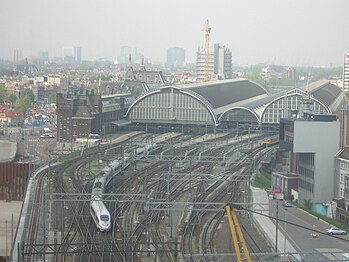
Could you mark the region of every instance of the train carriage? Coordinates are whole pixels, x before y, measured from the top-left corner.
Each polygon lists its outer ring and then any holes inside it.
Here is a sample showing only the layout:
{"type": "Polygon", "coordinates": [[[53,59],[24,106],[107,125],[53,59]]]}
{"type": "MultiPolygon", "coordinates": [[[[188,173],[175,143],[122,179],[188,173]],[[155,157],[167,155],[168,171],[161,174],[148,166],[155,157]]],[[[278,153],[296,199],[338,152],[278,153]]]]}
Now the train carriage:
{"type": "Polygon", "coordinates": [[[102,201],[103,200],[93,200],[92,202],[91,200],[90,211],[91,215],[96,225],[101,232],[106,232],[110,230],[111,228],[111,218],[110,214],[108,210],[102,201]]]}
{"type": "MultiPolygon", "coordinates": [[[[127,154],[123,160],[118,159],[113,161],[102,169],[97,175],[94,181],[93,188],[91,193],[90,212],[93,219],[95,223],[99,230],[105,232],[110,230],[111,226],[111,217],[109,212],[103,202],[103,195],[105,192],[105,188],[113,176],[117,175],[123,171],[130,163],[130,156],[127,154]]],[[[135,153],[141,156],[147,154],[152,150],[157,148],[157,144],[153,143],[136,149],[135,153]]]]}

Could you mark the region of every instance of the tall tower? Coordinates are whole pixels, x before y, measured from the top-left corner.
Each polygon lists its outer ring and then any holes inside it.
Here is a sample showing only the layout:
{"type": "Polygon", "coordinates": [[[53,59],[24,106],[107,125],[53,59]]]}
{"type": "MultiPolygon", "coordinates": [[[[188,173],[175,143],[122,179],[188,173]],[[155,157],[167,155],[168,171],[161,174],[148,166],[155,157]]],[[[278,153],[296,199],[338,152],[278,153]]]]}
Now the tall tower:
{"type": "Polygon", "coordinates": [[[211,28],[209,26],[209,22],[210,21],[206,20],[203,30],[205,33],[205,67],[205,76],[204,80],[206,83],[209,79],[208,80],[209,70],[209,40],[211,28]]]}
{"type": "Polygon", "coordinates": [[[349,91],[349,53],[345,53],[344,55],[344,59],[343,74],[343,89],[341,89],[345,92],[349,91]]]}
{"type": "Polygon", "coordinates": [[[69,46],[65,46],[67,47],[63,47],[62,51],[63,55],[63,60],[69,63],[81,63],[82,57],[81,52],[82,54],[81,47],[69,46]]]}
{"type": "Polygon", "coordinates": [[[215,44],[214,45],[214,75],[215,73],[217,79],[231,79],[232,77],[232,53],[229,48],[225,46],[218,43],[217,43],[215,44]]]}
{"type": "Polygon", "coordinates": [[[17,49],[15,50],[14,51],[14,63],[16,64],[20,63],[21,60],[22,62],[22,51],[17,49]]]}

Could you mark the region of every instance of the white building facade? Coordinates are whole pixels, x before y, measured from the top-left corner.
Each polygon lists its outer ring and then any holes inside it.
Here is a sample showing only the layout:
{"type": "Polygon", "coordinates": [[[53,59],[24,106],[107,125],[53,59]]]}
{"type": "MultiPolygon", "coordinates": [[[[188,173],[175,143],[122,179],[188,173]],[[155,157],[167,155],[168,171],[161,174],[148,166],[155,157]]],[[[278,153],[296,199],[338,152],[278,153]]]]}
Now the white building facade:
{"type": "Polygon", "coordinates": [[[282,119],[280,123],[280,147],[294,153],[296,158],[296,171],[299,175],[298,187],[299,195],[299,200],[302,205],[308,202],[312,203],[314,211],[326,214],[324,208],[323,204],[333,200],[335,196],[335,156],[338,152],[339,148],[339,122],[334,115],[317,115],[304,113],[304,119],[282,119]]]}
{"type": "Polygon", "coordinates": [[[343,91],[348,92],[349,90],[349,53],[345,53],[344,55],[344,59],[343,74],[343,91]]]}

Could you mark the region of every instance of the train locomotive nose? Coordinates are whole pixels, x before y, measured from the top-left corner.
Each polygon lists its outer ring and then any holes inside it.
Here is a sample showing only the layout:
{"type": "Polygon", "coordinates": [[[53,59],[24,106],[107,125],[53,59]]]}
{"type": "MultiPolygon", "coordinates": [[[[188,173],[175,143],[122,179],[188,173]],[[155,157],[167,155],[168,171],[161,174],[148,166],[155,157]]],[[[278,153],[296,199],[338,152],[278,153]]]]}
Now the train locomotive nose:
{"type": "Polygon", "coordinates": [[[100,230],[106,232],[104,231],[109,231],[110,227],[110,224],[104,223],[106,224],[101,224],[100,226],[100,230]]]}

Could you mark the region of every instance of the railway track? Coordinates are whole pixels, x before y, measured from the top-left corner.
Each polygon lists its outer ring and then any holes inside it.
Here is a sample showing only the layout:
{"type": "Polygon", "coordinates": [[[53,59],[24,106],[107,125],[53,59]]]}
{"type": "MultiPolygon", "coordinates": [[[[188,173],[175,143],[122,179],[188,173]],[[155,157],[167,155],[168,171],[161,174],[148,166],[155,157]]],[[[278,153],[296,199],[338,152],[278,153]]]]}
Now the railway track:
{"type": "MultiPolygon", "coordinates": [[[[83,195],[78,202],[66,202],[63,207],[56,208],[65,210],[62,242],[54,256],[56,261],[141,261],[147,250],[157,257],[161,261],[175,261],[180,253],[183,258],[192,253],[214,253],[217,245],[215,241],[216,233],[224,212],[216,212],[192,211],[183,236],[177,236],[177,229],[169,235],[167,224],[172,214],[161,211],[144,210],[144,203],[128,201],[120,202],[107,202],[107,206],[113,219],[112,231],[105,233],[98,232],[89,213],[89,201],[82,201],[83,195]],[[181,245],[172,244],[178,239],[181,245]]],[[[178,172],[186,173],[215,173],[216,163],[194,163],[186,168],[179,168],[171,164],[160,162],[150,164],[145,161],[132,165],[119,176],[114,178],[107,187],[106,191],[114,194],[143,194],[153,199],[162,199],[168,201],[174,201],[185,198],[192,202],[224,202],[238,201],[238,182],[218,181],[209,186],[203,182],[194,182],[189,184],[185,181],[169,180],[171,181],[157,180],[158,176],[167,171],[174,169],[178,172]],[[233,189],[234,194],[227,196],[227,187],[233,189]]],[[[189,150],[195,148],[204,155],[232,154],[232,146],[239,148],[244,147],[244,141],[252,142],[253,138],[240,139],[237,144],[227,144],[224,140],[233,139],[234,135],[226,135],[220,140],[216,138],[213,142],[215,146],[211,148],[206,140],[204,144],[196,143],[187,145],[188,139],[179,138],[171,142],[170,149],[174,145],[178,146],[175,152],[183,154],[189,150]]],[[[70,168],[64,167],[72,185],[71,191],[81,194],[90,192],[93,177],[88,174],[86,166],[91,164],[93,157],[89,159],[84,158],[81,162],[69,163],[70,168]]],[[[232,174],[243,168],[248,171],[249,162],[242,162],[220,168],[232,174]]],[[[124,154],[125,150],[130,149],[136,145],[125,144],[115,150],[117,157],[124,154]]],[[[70,191],[65,187],[66,181],[57,179],[54,184],[60,184],[62,188],[57,188],[58,192],[64,193],[70,191]]],[[[259,149],[252,150],[246,154],[256,155],[259,149]]],[[[43,202],[42,196],[37,195],[36,201],[43,202]]],[[[205,257],[203,261],[216,261],[214,257],[209,260],[205,257]]],[[[35,236],[35,230],[31,233],[35,236]]],[[[35,242],[35,239],[27,241],[35,242]]]]}

